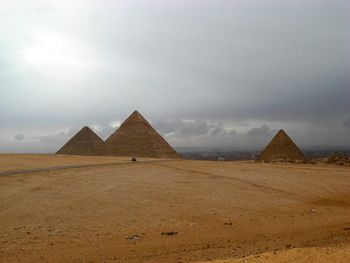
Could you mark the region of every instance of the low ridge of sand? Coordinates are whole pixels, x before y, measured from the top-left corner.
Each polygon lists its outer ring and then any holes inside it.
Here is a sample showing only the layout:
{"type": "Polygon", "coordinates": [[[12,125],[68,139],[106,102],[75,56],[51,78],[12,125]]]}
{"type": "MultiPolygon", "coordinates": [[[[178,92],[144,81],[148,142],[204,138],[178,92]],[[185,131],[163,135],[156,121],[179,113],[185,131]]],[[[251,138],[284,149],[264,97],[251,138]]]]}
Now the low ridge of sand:
{"type": "Polygon", "coordinates": [[[171,160],[142,160],[132,163],[129,158],[37,155],[0,155],[0,171],[33,169],[47,167],[48,169],[39,173],[0,175],[0,262],[161,262],[203,262],[219,260],[238,262],[323,262],[348,262],[350,238],[350,168],[330,165],[278,164],[263,164],[247,162],[222,162],[171,160]],[[122,165],[105,165],[75,169],[52,170],[48,167],[97,163],[105,164],[114,161],[122,165]]]}
{"type": "MultiPolygon", "coordinates": [[[[320,263],[324,263],[335,262],[346,263],[350,262],[350,243],[341,244],[325,247],[294,248],[291,249],[264,253],[251,256],[245,257],[238,259],[233,259],[219,260],[209,261],[212,263],[288,263],[292,262],[303,263],[315,262],[320,263]]],[[[204,262],[195,262],[198,263],[208,263],[208,261],[204,262]]]]}

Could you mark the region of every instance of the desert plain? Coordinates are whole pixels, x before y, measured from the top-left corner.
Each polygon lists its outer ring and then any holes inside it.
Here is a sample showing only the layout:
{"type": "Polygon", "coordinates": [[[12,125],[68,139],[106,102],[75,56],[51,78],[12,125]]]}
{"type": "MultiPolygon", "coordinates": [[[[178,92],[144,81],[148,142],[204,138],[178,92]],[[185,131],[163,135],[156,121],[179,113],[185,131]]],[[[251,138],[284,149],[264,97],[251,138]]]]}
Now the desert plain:
{"type": "Polygon", "coordinates": [[[350,262],[350,167],[321,164],[280,164],[244,162],[220,162],[160,159],[140,159],[132,163],[129,157],[91,157],[56,155],[3,154],[0,158],[0,262],[198,262],[350,262]]]}

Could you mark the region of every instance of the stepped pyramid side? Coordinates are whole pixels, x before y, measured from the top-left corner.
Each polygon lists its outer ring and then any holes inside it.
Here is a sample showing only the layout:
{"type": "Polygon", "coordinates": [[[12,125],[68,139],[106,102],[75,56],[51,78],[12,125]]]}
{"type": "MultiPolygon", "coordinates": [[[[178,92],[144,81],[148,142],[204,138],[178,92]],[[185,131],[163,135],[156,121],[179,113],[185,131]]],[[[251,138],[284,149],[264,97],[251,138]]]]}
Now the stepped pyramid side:
{"type": "Polygon", "coordinates": [[[286,160],[295,161],[305,161],[306,159],[305,155],[302,152],[297,146],[290,138],[285,132],[284,130],[280,130],[271,141],[256,160],[257,161],[274,161],[281,160],[288,161],[286,160]]]}
{"type": "Polygon", "coordinates": [[[56,154],[77,155],[82,155],[89,156],[100,155],[102,154],[103,146],[103,140],[97,135],[88,127],[84,127],[76,134],[59,150],[58,150],[56,154]]]}
{"type": "Polygon", "coordinates": [[[136,111],[131,114],[113,134],[105,141],[104,148],[104,155],[121,156],[145,157],[156,158],[179,158],[179,156],[175,150],[166,142],[162,136],[158,134],[148,122],[139,112],[136,111]]]}

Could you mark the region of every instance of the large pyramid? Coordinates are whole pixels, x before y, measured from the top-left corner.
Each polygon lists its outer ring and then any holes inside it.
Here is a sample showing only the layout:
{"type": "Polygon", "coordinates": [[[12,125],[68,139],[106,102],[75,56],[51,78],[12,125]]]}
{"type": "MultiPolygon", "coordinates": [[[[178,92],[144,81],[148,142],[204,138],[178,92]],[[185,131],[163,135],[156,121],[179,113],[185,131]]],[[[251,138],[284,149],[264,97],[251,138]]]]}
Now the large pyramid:
{"type": "Polygon", "coordinates": [[[113,134],[105,141],[104,150],[104,155],[123,156],[143,157],[162,158],[179,158],[179,157],[175,150],[159,135],[142,115],[137,110],[131,114],[113,134]]]}
{"type": "Polygon", "coordinates": [[[305,161],[306,159],[305,155],[301,151],[285,132],[282,128],[275,136],[267,146],[256,160],[257,161],[282,161],[280,160],[287,161],[305,161]]]}
{"type": "Polygon", "coordinates": [[[93,156],[94,155],[101,155],[102,153],[103,143],[104,143],[102,139],[95,134],[90,128],[85,126],[66,143],[56,154],[79,155],[93,156]]]}

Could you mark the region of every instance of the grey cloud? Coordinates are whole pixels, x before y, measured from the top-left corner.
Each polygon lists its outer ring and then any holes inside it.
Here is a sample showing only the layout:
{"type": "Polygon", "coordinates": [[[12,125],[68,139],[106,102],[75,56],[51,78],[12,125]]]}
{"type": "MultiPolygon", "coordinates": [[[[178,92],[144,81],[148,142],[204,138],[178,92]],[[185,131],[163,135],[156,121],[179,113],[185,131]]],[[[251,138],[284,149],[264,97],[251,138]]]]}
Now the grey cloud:
{"type": "Polygon", "coordinates": [[[227,132],[229,133],[227,134],[232,135],[234,135],[238,132],[235,130],[231,130],[227,132]]]}
{"type": "MultiPolygon", "coordinates": [[[[271,134],[262,127],[253,127],[264,123],[271,130],[283,127],[291,127],[296,138],[303,144],[328,145],[349,144],[348,121],[343,123],[339,120],[348,120],[350,111],[349,96],[350,45],[349,0],[291,1],[261,0],[175,1],[92,1],[3,0],[0,15],[1,32],[0,39],[0,133],[11,129],[12,133],[7,138],[16,148],[20,142],[13,137],[20,131],[41,127],[41,138],[33,139],[27,138],[19,144],[33,140],[33,150],[37,149],[34,142],[46,149],[53,149],[68,138],[54,133],[70,126],[75,132],[85,125],[99,123],[102,128],[96,131],[104,140],[116,129],[107,124],[112,120],[124,120],[135,108],[153,122],[154,126],[174,144],[203,146],[228,145],[241,148],[260,147],[271,134]]],[[[6,149],[13,149],[8,144],[6,149]]]]}
{"type": "Polygon", "coordinates": [[[187,121],[182,121],[182,126],[178,127],[178,129],[177,129],[180,134],[180,135],[187,136],[196,136],[200,135],[207,134],[209,130],[208,124],[205,121],[201,120],[185,120],[187,121]]]}
{"type": "Polygon", "coordinates": [[[208,137],[212,136],[225,135],[233,135],[237,132],[232,129],[225,129],[222,125],[222,123],[215,124],[211,124],[204,120],[192,120],[170,119],[164,119],[160,121],[153,121],[152,123],[157,131],[164,135],[169,135],[174,138],[179,137],[204,136],[208,137]]]}
{"type": "Polygon", "coordinates": [[[226,129],[221,126],[222,125],[214,126],[216,125],[211,125],[212,129],[211,128],[210,134],[211,136],[228,135],[232,136],[237,134],[237,132],[236,130],[231,128],[232,129],[226,129]]]}
{"type": "Polygon", "coordinates": [[[22,134],[16,134],[14,137],[16,140],[21,141],[25,139],[25,136],[22,134]]]}
{"type": "Polygon", "coordinates": [[[348,118],[344,120],[343,124],[345,127],[350,128],[350,117],[348,117],[348,118]]]}
{"type": "Polygon", "coordinates": [[[250,129],[247,133],[247,135],[252,136],[265,136],[271,133],[271,129],[265,124],[264,124],[260,127],[254,127],[250,129]]]}
{"type": "Polygon", "coordinates": [[[153,121],[152,124],[160,133],[165,134],[176,132],[177,129],[185,124],[182,120],[178,119],[160,119],[162,120],[153,121]]]}
{"type": "Polygon", "coordinates": [[[70,130],[68,133],[64,132],[51,133],[42,135],[34,136],[30,137],[32,138],[30,139],[37,140],[42,143],[50,143],[48,144],[55,143],[61,143],[68,139],[71,134],[72,136],[72,132],[70,130]]]}
{"type": "Polygon", "coordinates": [[[171,119],[165,119],[161,121],[153,121],[152,123],[157,130],[164,135],[172,133],[176,134],[178,136],[195,136],[204,135],[208,133],[210,129],[210,128],[207,122],[203,120],[191,120],[171,119]]]}
{"type": "Polygon", "coordinates": [[[219,127],[214,127],[216,128],[212,129],[210,134],[215,136],[216,135],[220,134],[225,133],[225,130],[223,128],[219,127]]]}

